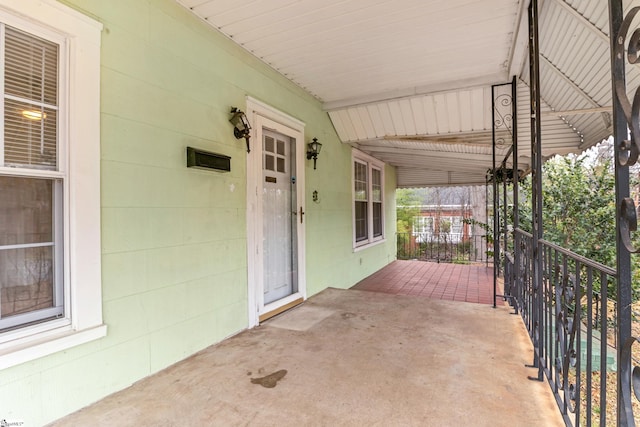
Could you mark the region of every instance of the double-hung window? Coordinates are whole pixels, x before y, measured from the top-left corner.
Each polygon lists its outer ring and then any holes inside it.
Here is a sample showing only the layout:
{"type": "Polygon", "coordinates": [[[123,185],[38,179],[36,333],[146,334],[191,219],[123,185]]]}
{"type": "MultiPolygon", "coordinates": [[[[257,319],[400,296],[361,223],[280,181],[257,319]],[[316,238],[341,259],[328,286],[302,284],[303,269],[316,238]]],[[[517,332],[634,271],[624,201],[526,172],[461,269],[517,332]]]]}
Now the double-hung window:
{"type": "Polygon", "coordinates": [[[0,24],[0,43],[4,66],[1,85],[4,132],[0,141],[0,164],[4,169],[0,177],[0,332],[50,319],[65,317],[63,260],[64,247],[63,202],[67,168],[60,153],[64,152],[63,143],[58,136],[59,82],[60,44],[23,31],[6,24],[0,24]]]}
{"type": "Polygon", "coordinates": [[[361,247],[384,239],[384,164],[376,159],[363,153],[353,150],[353,202],[354,232],[354,247],[361,247]]]}
{"type": "Polygon", "coordinates": [[[0,150],[0,369],[30,360],[104,336],[107,328],[102,324],[100,226],[100,24],[54,0],[20,2],[0,0],[0,150]]]}

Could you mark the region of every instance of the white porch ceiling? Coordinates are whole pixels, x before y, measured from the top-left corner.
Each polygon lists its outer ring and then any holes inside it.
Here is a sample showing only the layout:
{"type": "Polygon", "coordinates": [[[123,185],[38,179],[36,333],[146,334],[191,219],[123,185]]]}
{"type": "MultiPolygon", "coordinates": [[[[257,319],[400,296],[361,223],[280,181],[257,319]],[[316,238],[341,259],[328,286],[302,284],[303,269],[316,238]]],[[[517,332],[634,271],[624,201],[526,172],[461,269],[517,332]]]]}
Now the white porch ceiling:
{"type": "MultiPolygon", "coordinates": [[[[514,74],[518,80],[518,127],[520,168],[527,169],[530,158],[527,41],[526,0],[176,0],[191,11],[323,102],[341,140],[397,167],[399,187],[485,183],[486,170],[491,167],[491,85],[509,82],[514,74]]],[[[607,2],[602,0],[543,0],[540,13],[541,89],[543,101],[543,150],[545,156],[581,151],[607,137],[610,131],[611,87],[609,69],[607,2]],[[592,112],[579,114],[574,111],[586,109],[592,112]]],[[[629,68],[629,87],[640,85],[640,71],[629,68]]],[[[496,150],[499,158],[508,153],[508,147],[502,145],[496,150]]],[[[626,8],[640,4],[640,0],[625,3],[626,8]]]]}

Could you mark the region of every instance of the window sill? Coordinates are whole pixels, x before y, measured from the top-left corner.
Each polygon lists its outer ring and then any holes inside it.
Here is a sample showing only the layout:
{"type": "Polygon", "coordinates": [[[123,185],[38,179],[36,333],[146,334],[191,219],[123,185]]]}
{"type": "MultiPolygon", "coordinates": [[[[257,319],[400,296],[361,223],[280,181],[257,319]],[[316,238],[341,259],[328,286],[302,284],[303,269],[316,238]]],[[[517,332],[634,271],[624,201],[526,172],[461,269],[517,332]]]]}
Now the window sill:
{"type": "Polygon", "coordinates": [[[368,243],[354,247],[353,250],[354,253],[373,247],[386,242],[386,238],[384,238],[368,243]]]}
{"type": "Polygon", "coordinates": [[[80,345],[106,336],[107,330],[107,325],[100,325],[98,326],[80,331],[72,331],[68,330],[27,343],[10,346],[0,352],[0,370],[8,368],[80,345]]]}

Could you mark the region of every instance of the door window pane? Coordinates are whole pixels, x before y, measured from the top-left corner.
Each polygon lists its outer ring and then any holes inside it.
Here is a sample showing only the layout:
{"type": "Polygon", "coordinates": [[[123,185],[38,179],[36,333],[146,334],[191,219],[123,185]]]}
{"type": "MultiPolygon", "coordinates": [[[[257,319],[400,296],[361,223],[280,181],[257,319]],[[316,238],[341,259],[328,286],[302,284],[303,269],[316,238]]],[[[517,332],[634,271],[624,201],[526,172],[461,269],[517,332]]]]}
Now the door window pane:
{"type": "Polygon", "coordinates": [[[264,138],[264,151],[267,152],[273,153],[274,151],[274,140],[272,137],[266,136],[264,138]]]}
{"type": "Polygon", "coordinates": [[[275,160],[273,156],[271,155],[265,155],[265,169],[268,170],[274,171],[275,169],[274,162],[275,160]]]}

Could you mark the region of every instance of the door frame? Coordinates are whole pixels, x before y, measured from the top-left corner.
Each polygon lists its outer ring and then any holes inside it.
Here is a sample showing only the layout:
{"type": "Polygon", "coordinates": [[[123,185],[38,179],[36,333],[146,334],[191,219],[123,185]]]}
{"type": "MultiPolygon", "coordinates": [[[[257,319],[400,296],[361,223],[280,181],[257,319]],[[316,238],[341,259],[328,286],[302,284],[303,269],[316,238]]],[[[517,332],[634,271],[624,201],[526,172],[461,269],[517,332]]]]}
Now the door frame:
{"type": "Polygon", "coordinates": [[[298,211],[301,207],[305,211],[305,160],[306,146],[304,138],[304,132],[305,124],[299,120],[268,105],[251,97],[247,96],[246,101],[246,115],[252,127],[251,132],[251,152],[247,154],[247,257],[248,313],[249,328],[258,326],[261,315],[293,305],[297,301],[306,299],[305,236],[305,230],[306,220],[302,224],[297,220],[298,291],[288,296],[264,306],[263,295],[263,250],[262,195],[260,191],[262,187],[262,159],[263,155],[262,142],[262,129],[265,128],[294,138],[296,146],[296,182],[298,211]]]}

